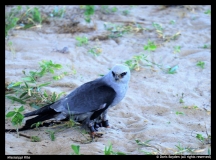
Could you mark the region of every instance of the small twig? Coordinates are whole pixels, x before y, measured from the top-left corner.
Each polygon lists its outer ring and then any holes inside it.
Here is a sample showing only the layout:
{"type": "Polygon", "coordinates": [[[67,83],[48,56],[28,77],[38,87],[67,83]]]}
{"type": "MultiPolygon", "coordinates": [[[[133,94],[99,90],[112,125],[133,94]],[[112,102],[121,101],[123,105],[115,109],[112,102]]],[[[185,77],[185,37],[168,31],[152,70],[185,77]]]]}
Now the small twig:
{"type": "Polygon", "coordinates": [[[19,133],[19,135],[27,138],[31,139],[31,137],[23,134],[21,133],[19,133]]]}
{"type": "Polygon", "coordinates": [[[209,135],[207,131],[206,123],[205,122],[205,126],[207,137],[209,137],[209,135]]]}
{"type": "Polygon", "coordinates": [[[119,20],[115,21],[113,20],[109,22],[114,22],[127,23],[132,23],[137,24],[135,23],[142,24],[146,24],[146,23],[138,21],[117,21],[119,20]]]}
{"type": "Polygon", "coordinates": [[[87,142],[76,140],[71,138],[72,141],[78,142],[82,144],[87,144],[92,142],[90,141],[85,141],[87,142]]]}
{"type": "Polygon", "coordinates": [[[207,131],[206,123],[205,122],[205,127],[207,136],[207,140],[208,140],[207,144],[211,144],[211,142],[209,142],[210,138],[208,138],[212,136],[209,136],[209,135],[207,131]]]}

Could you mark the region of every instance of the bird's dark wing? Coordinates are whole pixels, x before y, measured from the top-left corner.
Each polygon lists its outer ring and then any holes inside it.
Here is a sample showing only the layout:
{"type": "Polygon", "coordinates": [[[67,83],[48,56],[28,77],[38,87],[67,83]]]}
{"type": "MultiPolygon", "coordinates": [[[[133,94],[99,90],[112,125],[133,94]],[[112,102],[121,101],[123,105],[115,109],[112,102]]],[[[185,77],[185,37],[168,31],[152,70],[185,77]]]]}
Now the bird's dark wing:
{"type": "Polygon", "coordinates": [[[113,88],[112,88],[99,80],[96,80],[89,82],[82,85],[73,91],[67,96],[62,99],[60,103],[62,104],[54,103],[53,105],[49,106],[54,109],[56,108],[58,112],[59,111],[63,110],[67,110],[69,109],[72,113],[81,114],[89,112],[93,112],[96,111],[95,115],[97,115],[96,113],[100,114],[111,104],[114,99],[116,95],[116,93],[113,88]],[[104,109],[98,110],[103,104],[106,104],[106,106],[102,108],[104,109]]]}

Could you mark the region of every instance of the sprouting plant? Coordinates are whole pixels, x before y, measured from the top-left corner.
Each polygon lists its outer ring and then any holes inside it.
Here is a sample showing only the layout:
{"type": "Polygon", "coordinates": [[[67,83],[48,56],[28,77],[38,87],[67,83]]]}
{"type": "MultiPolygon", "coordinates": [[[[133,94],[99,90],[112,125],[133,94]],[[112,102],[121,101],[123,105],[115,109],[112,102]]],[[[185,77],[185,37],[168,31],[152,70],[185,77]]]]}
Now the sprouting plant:
{"type": "Polygon", "coordinates": [[[129,16],[130,11],[128,10],[124,10],[122,11],[123,15],[127,16],[128,14],[129,16]]]}
{"type": "Polygon", "coordinates": [[[164,34],[160,31],[158,31],[156,30],[158,34],[158,37],[163,39],[165,42],[169,42],[170,40],[174,40],[178,39],[178,38],[181,34],[181,32],[179,31],[174,34],[175,35],[168,36],[162,35],[164,34]]]}
{"type": "Polygon", "coordinates": [[[56,64],[51,61],[42,61],[40,64],[40,69],[36,71],[30,71],[27,74],[24,70],[23,73],[26,76],[22,78],[22,81],[14,82],[13,82],[6,86],[6,97],[14,102],[14,101],[18,102],[22,104],[26,104],[26,103],[33,107],[37,109],[41,106],[54,102],[60,98],[66,92],[62,92],[58,94],[54,92],[50,95],[47,94],[46,90],[42,91],[41,88],[50,84],[52,82],[48,82],[42,83],[37,82],[38,79],[48,73],[52,73],[53,75],[55,69],[60,69],[62,66],[60,64],[56,64]]]}
{"type": "Polygon", "coordinates": [[[31,141],[34,142],[39,142],[40,140],[41,139],[37,136],[31,136],[31,141]]]}
{"type": "Polygon", "coordinates": [[[118,25],[110,23],[104,23],[104,25],[105,29],[109,31],[110,33],[108,37],[111,38],[115,38],[122,37],[124,34],[132,32],[136,32],[136,33],[145,29],[140,25],[138,24],[134,24],[118,25]]]}
{"type": "Polygon", "coordinates": [[[204,141],[204,138],[202,134],[198,134],[197,133],[196,138],[202,142],[204,141]]]}
{"type": "Polygon", "coordinates": [[[111,11],[113,12],[117,12],[118,11],[117,7],[112,7],[111,11]]]}
{"type": "Polygon", "coordinates": [[[211,48],[211,45],[204,44],[202,48],[207,49],[211,48]]]}
{"type": "Polygon", "coordinates": [[[182,112],[176,111],[176,115],[184,115],[184,113],[182,112]]]}
{"type": "Polygon", "coordinates": [[[144,142],[141,142],[141,141],[137,139],[135,140],[138,145],[141,145],[148,146],[148,147],[152,145],[149,145],[149,142],[153,140],[148,140],[144,142]]]}
{"type": "Polygon", "coordinates": [[[205,62],[201,61],[198,61],[196,65],[201,68],[204,69],[205,62]]]}
{"type": "Polygon", "coordinates": [[[117,12],[118,8],[117,10],[117,7],[113,7],[111,8],[107,5],[102,5],[101,7],[101,11],[106,14],[108,14],[112,13],[117,12]]]}
{"type": "Polygon", "coordinates": [[[180,97],[179,103],[184,103],[183,99],[181,98],[180,97]]]}
{"type": "Polygon", "coordinates": [[[174,53],[180,53],[181,49],[181,46],[174,46],[174,53]]]}
{"type": "Polygon", "coordinates": [[[139,63],[143,62],[147,62],[147,66],[152,66],[152,64],[157,66],[159,67],[162,65],[159,65],[153,62],[148,60],[147,57],[147,55],[142,54],[138,55],[132,56],[134,57],[130,60],[128,60],[124,62],[130,69],[130,70],[134,70],[139,71],[140,69],[141,64],[139,63]]]}
{"type": "Polygon", "coordinates": [[[51,140],[52,141],[56,140],[55,139],[55,131],[47,130],[46,133],[48,133],[51,140]]]}
{"type": "Polygon", "coordinates": [[[88,43],[88,38],[84,36],[82,37],[77,36],[77,37],[74,38],[78,41],[77,46],[87,45],[88,43]]]}
{"type": "Polygon", "coordinates": [[[35,6],[31,12],[32,12],[32,19],[33,21],[41,24],[42,23],[42,19],[41,14],[38,8],[36,7],[35,6]]]}
{"type": "Polygon", "coordinates": [[[71,117],[67,123],[66,121],[66,126],[70,128],[73,127],[77,126],[78,124],[79,126],[79,123],[75,121],[74,121],[71,117]]]}
{"type": "Polygon", "coordinates": [[[175,20],[171,20],[169,23],[173,25],[176,23],[175,20]]]}
{"type": "Polygon", "coordinates": [[[80,146],[78,145],[71,145],[71,147],[73,151],[74,152],[71,154],[75,155],[73,154],[77,155],[81,155],[80,152],[80,146]]]}
{"type": "Polygon", "coordinates": [[[178,150],[179,151],[177,151],[173,154],[180,154],[180,155],[184,153],[185,152],[192,151],[188,148],[186,148],[181,145],[179,141],[179,144],[177,145],[175,145],[178,150]]]}
{"type": "Polygon", "coordinates": [[[161,31],[165,30],[164,29],[161,25],[161,24],[154,22],[152,24],[155,29],[161,31]]]}
{"type": "Polygon", "coordinates": [[[193,106],[193,109],[198,109],[200,107],[196,106],[193,106]]]}
{"type": "Polygon", "coordinates": [[[51,14],[50,12],[50,16],[53,17],[60,17],[60,18],[64,17],[65,11],[66,11],[65,7],[62,7],[60,10],[56,5],[54,9],[52,12],[51,14]]]}
{"type": "Polygon", "coordinates": [[[136,7],[136,5],[130,5],[130,7],[131,9],[136,7]]]}
{"type": "Polygon", "coordinates": [[[18,6],[15,8],[11,9],[11,11],[5,15],[5,38],[8,34],[8,31],[16,26],[19,28],[17,29],[26,29],[32,27],[41,27],[41,25],[43,21],[43,19],[39,10],[37,7],[29,7],[27,6],[25,10],[21,8],[23,7],[22,6],[18,6]]]}
{"type": "Polygon", "coordinates": [[[36,122],[38,123],[34,123],[31,125],[31,129],[32,128],[35,126],[37,130],[39,130],[39,126],[43,123],[39,122],[36,122]]]}
{"type": "Polygon", "coordinates": [[[139,60],[141,60],[134,57],[132,58],[134,59],[125,61],[125,63],[129,68],[131,70],[138,70],[136,71],[140,70],[140,67],[139,60]]]}
{"type": "Polygon", "coordinates": [[[95,6],[93,5],[81,5],[80,8],[86,10],[84,11],[85,21],[88,23],[92,22],[91,21],[91,16],[94,14],[95,10],[95,6]]]}
{"type": "Polygon", "coordinates": [[[108,147],[106,146],[105,145],[104,155],[127,155],[125,153],[121,152],[114,152],[112,148],[112,144],[110,143],[108,147]]]}
{"type": "MultiPolygon", "coordinates": [[[[54,80],[59,80],[68,75],[68,72],[63,72],[62,74],[54,76],[53,77],[54,80]]],[[[76,73],[75,71],[74,74],[76,73]]]]}
{"type": "MultiPolygon", "coordinates": [[[[148,143],[151,141],[153,140],[147,140],[143,142],[139,141],[141,140],[136,139],[135,142],[139,145],[147,147],[153,147],[156,148],[148,143]]],[[[140,150],[146,155],[154,155],[158,153],[156,152],[147,152],[143,150],[140,150]]],[[[158,150],[158,149],[157,148],[157,150],[158,150]]]]}
{"type": "Polygon", "coordinates": [[[20,127],[24,118],[24,115],[20,112],[23,112],[25,110],[23,106],[19,107],[18,109],[16,108],[14,108],[14,111],[10,111],[6,114],[6,118],[11,118],[11,122],[16,128],[17,134],[19,138],[19,130],[18,132],[19,125],[20,127]]]}
{"type": "Polygon", "coordinates": [[[110,38],[116,38],[121,37],[127,32],[124,28],[124,26],[112,24],[110,23],[106,24],[108,23],[104,23],[104,26],[106,30],[110,31],[109,39],[110,38]]]}
{"type": "Polygon", "coordinates": [[[167,72],[168,74],[172,74],[176,73],[177,68],[178,70],[178,65],[171,67],[169,67],[167,72]]]}
{"type": "Polygon", "coordinates": [[[207,10],[203,13],[211,15],[211,10],[209,9],[207,10]]]}
{"type": "Polygon", "coordinates": [[[91,48],[87,51],[95,56],[97,56],[101,54],[102,50],[101,48],[97,47],[93,47],[91,48]]]}
{"type": "Polygon", "coordinates": [[[154,22],[153,21],[152,25],[155,29],[156,33],[157,33],[158,37],[164,39],[165,37],[163,31],[164,29],[161,25],[161,24],[154,22]]]}
{"type": "MultiPolygon", "coordinates": [[[[199,107],[195,106],[183,106],[184,109],[199,109],[199,107]]],[[[182,99],[182,101],[183,101],[183,100],[182,99]]]]}
{"type": "Polygon", "coordinates": [[[44,60],[38,64],[40,64],[41,71],[39,72],[31,72],[33,76],[37,76],[41,77],[45,75],[45,73],[49,73],[48,72],[53,74],[54,73],[55,73],[54,69],[61,69],[62,67],[62,65],[60,64],[56,64],[51,61],[52,60],[48,61],[44,61],[44,60]]]}
{"type": "Polygon", "coordinates": [[[107,155],[111,155],[113,151],[112,150],[112,144],[110,143],[111,144],[107,147],[106,145],[105,147],[104,154],[107,155]]]}
{"type": "Polygon", "coordinates": [[[211,135],[209,135],[207,129],[207,128],[205,124],[206,133],[206,137],[205,137],[201,134],[196,134],[196,136],[193,136],[192,134],[193,130],[191,133],[191,136],[194,137],[200,141],[203,145],[206,144],[211,144],[211,135]]]}
{"type": "Polygon", "coordinates": [[[10,30],[16,26],[19,19],[20,18],[14,17],[10,19],[6,22],[5,23],[5,38],[8,34],[9,30],[10,30]]]}
{"type": "Polygon", "coordinates": [[[19,19],[18,15],[20,12],[22,8],[21,6],[17,6],[16,8],[10,9],[12,10],[8,13],[5,13],[5,38],[8,34],[9,30],[10,30],[16,26],[18,21],[19,21],[20,17],[19,19]]]}
{"type": "Polygon", "coordinates": [[[19,24],[22,24],[22,28],[26,29],[28,28],[32,28],[30,27],[36,26],[40,27],[43,21],[43,19],[39,10],[37,7],[28,7],[27,5],[26,10],[25,12],[21,14],[19,22],[22,22],[19,24]]]}
{"type": "Polygon", "coordinates": [[[155,155],[157,153],[152,152],[148,152],[143,150],[141,151],[146,155],[155,155]]]}
{"type": "Polygon", "coordinates": [[[180,32],[176,32],[173,36],[169,37],[168,39],[172,40],[176,40],[181,34],[180,32]]]}
{"type": "Polygon", "coordinates": [[[155,51],[157,47],[155,43],[153,41],[149,40],[148,39],[148,44],[146,45],[144,45],[144,50],[153,51],[155,51]]]}
{"type": "Polygon", "coordinates": [[[183,97],[184,99],[184,93],[182,93],[180,100],[179,98],[179,103],[184,103],[183,97]]]}

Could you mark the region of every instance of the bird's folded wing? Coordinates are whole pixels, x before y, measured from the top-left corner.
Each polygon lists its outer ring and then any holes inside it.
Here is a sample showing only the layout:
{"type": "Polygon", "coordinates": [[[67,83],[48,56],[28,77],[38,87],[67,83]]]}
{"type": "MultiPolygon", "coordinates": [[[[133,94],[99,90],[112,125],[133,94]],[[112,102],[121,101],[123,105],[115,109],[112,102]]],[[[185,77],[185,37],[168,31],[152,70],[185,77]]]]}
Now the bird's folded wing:
{"type": "Polygon", "coordinates": [[[70,112],[70,114],[81,114],[89,112],[93,112],[97,110],[98,110],[98,114],[99,113],[106,109],[113,101],[116,95],[116,93],[113,88],[97,80],[96,80],[84,84],[78,88],[76,89],[67,96],[66,97],[61,99],[59,103],[55,103],[50,106],[53,109],[58,112],[70,112]],[[99,108],[105,104],[107,105],[103,107],[102,108],[102,109],[99,108]]]}

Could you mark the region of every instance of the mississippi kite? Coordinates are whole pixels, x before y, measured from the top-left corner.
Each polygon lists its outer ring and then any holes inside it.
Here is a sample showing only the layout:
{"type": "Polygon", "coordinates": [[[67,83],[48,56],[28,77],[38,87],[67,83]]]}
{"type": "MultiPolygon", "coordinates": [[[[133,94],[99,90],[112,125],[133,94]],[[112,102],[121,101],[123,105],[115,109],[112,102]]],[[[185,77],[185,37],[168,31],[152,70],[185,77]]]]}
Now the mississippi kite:
{"type": "Polygon", "coordinates": [[[32,124],[39,122],[42,122],[49,119],[54,119],[58,121],[68,119],[72,117],[74,121],[80,122],[86,127],[90,129],[91,135],[94,135],[98,127],[109,127],[108,121],[106,116],[108,108],[112,107],[118,104],[125,96],[130,78],[130,71],[128,67],[124,65],[118,64],[113,67],[107,74],[102,77],[84,84],[74,90],[68,95],[53,103],[45,106],[37,110],[24,114],[25,117],[33,116],[38,115],[35,117],[27,120],[24,126],[19,131],[30,129],[32,124]]]}

